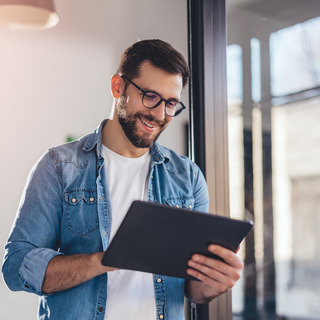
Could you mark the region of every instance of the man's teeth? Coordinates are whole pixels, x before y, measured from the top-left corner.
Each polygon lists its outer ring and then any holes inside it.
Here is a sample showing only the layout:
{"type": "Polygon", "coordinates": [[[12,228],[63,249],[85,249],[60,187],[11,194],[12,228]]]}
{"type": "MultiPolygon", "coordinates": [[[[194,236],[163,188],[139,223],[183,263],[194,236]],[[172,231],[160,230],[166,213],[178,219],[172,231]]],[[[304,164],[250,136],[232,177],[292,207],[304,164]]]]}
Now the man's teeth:
{"type": "Polygon", "coordinates": [[[143,119],[140,117],[139,117],[141,121],[142,122],[147,126],[151,128],[154,128],[154,126],[147,122],[143,119]]]}

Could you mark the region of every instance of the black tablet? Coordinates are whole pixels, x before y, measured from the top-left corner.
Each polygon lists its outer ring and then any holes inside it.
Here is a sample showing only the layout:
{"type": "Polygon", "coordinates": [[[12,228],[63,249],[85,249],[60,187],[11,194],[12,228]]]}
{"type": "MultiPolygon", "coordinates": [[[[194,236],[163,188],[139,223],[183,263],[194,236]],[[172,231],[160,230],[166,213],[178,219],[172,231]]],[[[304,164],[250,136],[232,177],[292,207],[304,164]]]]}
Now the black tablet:
{"type": "Polygon", "coordinates": [[[134,201],[128,211],[123,221],[101,260],[103,265],[117,268],[148,272],[156,274],[188,279],[195,279],[186,273],[188,266],[187,262],[193,254],[197,253],[217,258],[207,250],[209,244],[217,244],[232,250],[236,251],[240,243],[253,226],[252,222],[237,220],[215,215],[153,203],[141,201],[134,201]]]}

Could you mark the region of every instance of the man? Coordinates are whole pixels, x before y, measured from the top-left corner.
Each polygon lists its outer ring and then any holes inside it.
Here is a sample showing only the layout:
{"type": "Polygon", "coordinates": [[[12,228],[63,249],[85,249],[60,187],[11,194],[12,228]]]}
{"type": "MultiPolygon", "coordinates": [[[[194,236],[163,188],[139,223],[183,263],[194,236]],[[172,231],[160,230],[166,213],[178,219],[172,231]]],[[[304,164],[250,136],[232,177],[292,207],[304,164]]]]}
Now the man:
{"type": "Polygon", "coordinates": [[[234,285],[239,278],[243,263],[233,252],[218,246],[210,246],[208,250],[224,259],[224,262],[195,254],[189,262],[188,273],[202,281],[191,281],[146,273],[115,269],[101,265],[102,256],[132,201],[136,199],[162,203],[204,211],[208,211],[208,195],[204,178],[198,167],[186,157],[182,157],[156,143],[156,139],[166,127],[185,107],[180,100],[181,91],[188,81],[189,71],[183,56],[170,45],[160,40],[146,40],[135,43],[123,53],[118,71],[111,79],[111,91],[114,101],[110,118],[102,122],[95,132],[71,143],[49,149],[34,167],[26,185],[16,220],[7,244],[3,268],[4,279],[11,290],[23,290],[40,295],[39,319],[184,319],[183,310],[184,295],[198,303],[208,302],[234,285]]]}

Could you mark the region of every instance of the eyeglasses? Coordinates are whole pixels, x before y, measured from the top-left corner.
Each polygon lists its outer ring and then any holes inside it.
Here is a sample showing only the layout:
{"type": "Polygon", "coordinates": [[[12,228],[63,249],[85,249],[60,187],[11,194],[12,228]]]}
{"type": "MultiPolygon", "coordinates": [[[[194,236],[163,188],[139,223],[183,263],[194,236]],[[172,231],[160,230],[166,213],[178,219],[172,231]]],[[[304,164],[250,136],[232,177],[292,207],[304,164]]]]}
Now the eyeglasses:
{"type": "Polygon", "coordinates": [[[165,104],[165,112],[168,116],[173,117],[174,117],[180,114],[186,107],[182,102],[175,99],[171,99],[167,100],[163,98],[157,93],[153,91],[147,91],[142,89],[137,85],[125,76],[123,74],[121,77],[126,80],[138,89],[143,94],[142,98],[142,102],[145,107],[151,109],[153,109],[159,106],[164,100],[165,104]]]}

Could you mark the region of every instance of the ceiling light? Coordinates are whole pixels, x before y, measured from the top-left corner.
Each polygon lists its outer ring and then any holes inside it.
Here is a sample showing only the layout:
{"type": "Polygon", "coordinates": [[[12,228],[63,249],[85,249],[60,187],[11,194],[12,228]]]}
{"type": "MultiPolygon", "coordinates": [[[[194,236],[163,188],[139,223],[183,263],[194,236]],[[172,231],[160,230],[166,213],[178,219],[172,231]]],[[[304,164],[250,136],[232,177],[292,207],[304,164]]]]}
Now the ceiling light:
{"type": "Polygon", "coordinates": [[[54,5],[52,0],[0,0],[0,27],[4,27],[9,29],[20,30],[43,30],[54,27],[59,21],[59,17],[54,9],[54,5]]]}

